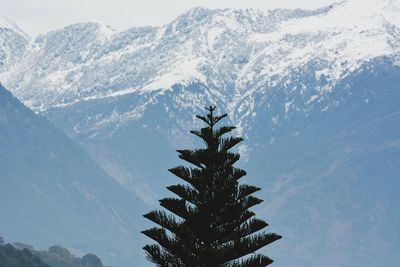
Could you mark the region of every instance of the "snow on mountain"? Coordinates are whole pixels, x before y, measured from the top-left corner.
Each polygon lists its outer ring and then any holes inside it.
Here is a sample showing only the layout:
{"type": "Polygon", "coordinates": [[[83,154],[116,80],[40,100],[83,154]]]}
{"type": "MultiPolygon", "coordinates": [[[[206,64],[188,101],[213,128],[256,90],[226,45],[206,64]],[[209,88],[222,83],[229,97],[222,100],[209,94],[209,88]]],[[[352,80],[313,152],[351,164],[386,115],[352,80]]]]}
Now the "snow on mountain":
{"type": "MultiPolygon", "coordinates": [[[[400,21],[399,10],[400,6],[399,2],[389,1],[382,1],[361,0],[341,2],[326,9],[322,13],[311,16],[293,19],[281,23],[278,30],[265,34],[255,33],[248,38],[255,43],[264,47],[253,60],[249,67],[245,68],[237,82],[241,88],[245,88],[244,84],[257,77],[259,82],[270,81],[272,76],[276,75],[287,80],[287,71],[301,66],[312,61],[329,62],[327,66],[316,71],[315,76],[325,76],[328,82],[321,90],[329,91],[336,82],[362,65],[372,59],[381,56],[399,56],[400,50],[399,35],[400,21]],[[261,67],[258,72],[253,71],[258,63],[261,67]]],[[[255,88],[265,84],[255,84],[255,88]]]]}
{"type": "Polygon", "coordinates": [[[0,72],[6,71],[9,66],[13,65],[16,61],[16,59],[20,57],[24,51],[26,46],[30,39],[27,34],[22,31],[17,25],[9,20],[3,16],[0,16],[0,45],[1,43],[0,50],[0,72]]]}
{"type": "MultiPolygon", "coordinates": [[[[177,84],[185,86],[198,82],[207,88],[207,95],[223,103],[234,120],[239,122],[254,113],[254,93],[268,89],[279,83],[288,83],[295,70],[301,69],[311,62],[317,65],[313,71],[317,79],[324,80],[323,85],[313,88],[308,99],[304,99],[302,106],[290,105],[287,109],[306,109],[323,98],[339,80],[375,57],[390,56],[399,65],[400,45],[398,41],[400,34],[399,1],[389,1],[357,0],[341,2],[315,11],[299,10],[274,10],[270,11],[225,9],[221,10],[211,10],[203,8],[194,8],[163,27],[135,27],[123,32],[118,32],[96,23],[85,23],[72,25],[36,38],[29,45],[19,63],[11,66],[11,70],[2,74],[1,79],[22,101],[36,111],[45,111],[50,108],[70,106],[79,102],[121,96],[128,94],[146,94],[153,92],[160,94],[177,84]]],[[[125,110],[120,120],[140,117],[145,107],[139,111],[125,110]]],[[[197,99],[198,96],[179,95],[175,100],[175,106],[184,106],[188,99],[197,99]]],[[[200,106],[205,102],[202,98],[195,102],[200,106]]]]}
{"type": "MultiPolygon", "coordinates": [[[[294,91],[301,90],[307,90],[308,97],[301,103],[295,103],[288,92],[285,107],[285,114],[290,110],[296,110],[307,111],[314,103],[321,102],[324,98],[338,82],[374,58],[386,56],[392,58],[396,65],[400,63],[400,46],[399,39],[400,30],[399,1],[383,1],[357,0],[337,3],[312,15],[283,21],[277,30],[267,33],[255,33],[248,36],[248,40],[255,46],[261,47],[250,60],[248,64],[241,69],[235,82],[235,88],[237,88],[238,101],[231,104],[231,110],[239,110],[254,104],[254,93],[263,88],[272,88],[280,84],[291,84],[294,91]],[[312,88],[307,88],[300,82],[292,81],[295,72],[301,71],[311,64],[313,65],[312,75],[319,81],[324,81],[312,88]]],[[[324,110],[329,108],[330,104],[319,109],[324,110]]]]}
{"type": "Polygon", "coordinates": [[[27,34],[22,31],[15,23],[9,20],[5,17],[4,16],[0,16],[0,28],[3,29],[7,29],[11,31],[13,31],[20,35],[25,37],[27,40],[28,38],[27,34]]]}

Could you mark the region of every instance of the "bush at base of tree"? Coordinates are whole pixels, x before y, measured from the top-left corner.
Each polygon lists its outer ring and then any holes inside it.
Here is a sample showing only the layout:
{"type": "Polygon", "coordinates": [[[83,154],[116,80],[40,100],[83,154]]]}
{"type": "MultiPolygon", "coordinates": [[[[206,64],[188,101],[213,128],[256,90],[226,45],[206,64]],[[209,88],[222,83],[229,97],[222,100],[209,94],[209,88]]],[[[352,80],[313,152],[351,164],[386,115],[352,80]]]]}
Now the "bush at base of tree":
{"type": "Polygon", "coordinates": [[[20,249],[26,249],[34,255],[38,256],[42,261],[51,267],[104,267],[101,261],[96,255],[92,254],[87,254],[81,258],[75,256],[66,248],[62,247],[58,245],[52,246],[46,251],[42,251],[34,250],[33,246],[20,243],[14,243],[15,246],[20,249]]]}
{"type": "Polygon", "coordinates": [[[0,246],[0,267],[51,267],[46,264],[37,256],[32,254],[29,250],[25,248],[21,250],[15,248],[12,244],[8,244],[0,246]]]}

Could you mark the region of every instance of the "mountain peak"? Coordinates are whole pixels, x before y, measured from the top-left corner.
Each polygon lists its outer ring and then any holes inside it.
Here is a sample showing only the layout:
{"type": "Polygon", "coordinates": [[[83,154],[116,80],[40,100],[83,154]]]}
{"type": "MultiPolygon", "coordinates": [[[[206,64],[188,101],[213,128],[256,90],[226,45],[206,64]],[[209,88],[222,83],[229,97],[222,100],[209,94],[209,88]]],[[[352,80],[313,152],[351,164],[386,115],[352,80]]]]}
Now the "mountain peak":
{"type": "Polygon", "coordinates": [[[10,20],[6,17],[2,15],[0,15],[0,29],[8,29],[14,31],[19,34],[28,39],[29,38],[27,34],[19,28],[17,24],[10,20]]]}
{"type": "Polygon", "coordinates": [[[110,37],[112,35],[117,32],[117,31],[110,26],[97,22],[79,22],[81,23],[76,23],[69,25],[57,30],[51,32],[48,34],[83,34],[85,35],[89,33],[98,35],[106,37],[110,37]]]}
{"type": "Polygon", "coordinates": [[[176,18],[171,24],[175,24],[177,28],[184,27],[185,27],[191,24],[198,22],[202,20],[210,15],[211,15],[216,11],[206,8],[202,7],[198,6],[200,7],[195,7],[190,9],[186,12],[176,18]]]}
{"type": "Polygon", "coordinates": [[[290,71],[298,69],[313,62],[319,62],[315,76],[323,75],[328,80],[322,91],[329,91],[337,81],[372,59],[379,57],[396,55],[400,49],[396,35],[397,30],[400,26],[399,17],[396,13],[397,2],[389,0],[381,2],[374,0],[342,1],[317,10],[287,9],[277,9],[264,12],[256,9],[209,9],[196,6],[163,27],[145,28],[134,28],[115,34],[116,31],[99,23],[77,23],[47,34],[36,39],[36,47],[26,52],[27,56],[2,76],[5,83],[21,99],[33,109],[43,111],[51,107],[59,107],[68,106],[81,101],[123,96],[136,92],[166,91],[176,84],[185,85],[199,83],[209,86],[226,87],[234,91],[238,99],[249,86],[262,89],[266,83],[271,82],[277,77],[281,80],[288,79],[290,71]]]}

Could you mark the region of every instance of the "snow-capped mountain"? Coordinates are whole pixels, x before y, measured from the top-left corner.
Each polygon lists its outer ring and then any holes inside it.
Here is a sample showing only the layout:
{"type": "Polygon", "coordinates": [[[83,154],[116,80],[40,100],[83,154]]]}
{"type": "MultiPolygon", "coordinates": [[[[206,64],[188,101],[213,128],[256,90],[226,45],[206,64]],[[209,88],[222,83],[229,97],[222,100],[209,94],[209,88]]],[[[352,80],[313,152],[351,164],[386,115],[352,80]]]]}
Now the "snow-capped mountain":
{"type": "MultiPolygon", "coordinates": [[[[340,79],[353,72],[365,63],[377,57],[387,56],[393,59],[394,64],[399,64],[400,43],[400,6],[399,1],[356,0],[341,2],[315,11],[295,10],[277,10],[265,12],[257,10],[210,10],[202,8],[194,8],[163,27],[151,27],[133,28],[123,32],[117,32],[109,27],[94,23],[85,23],[72,25],[36,38],[29,45],[18,64],[12,65],[12,70],[2,75],[2,80],[20,99],[34,110],[44,112],[49,109],[70,106],[83,101],[93,101],[106,98],[117,98],[129,94],[143,94],[160,95],[177,84],[185,86],[196,82],[207,88],[200,94],[178,94],[173,105],[177,107],[195,106],[201,108],[210,96],[224,106],[238,124],[246,117],[254,113],[254,94],[280,84],[289,83],[293,77],[293,73],[313,64],[313,78],[320,82],[313,88],[301,88],[301,82],[297,85],[305,96],[301,103],[295,103],[288,92],[286,110],[305,110],[322,100],[340,79]]],[[[116,115],[119,121],[130,120],[141,117],[150,99],[141,105],[99,116],[81,130],[87,131],[99,124],[114,123],[116,115]]],[[[334,103],[327,103],[320,109],[329,108],[334,103]]]]}
{"type": "Polygon", "coordinates": [[[16,59],[21,57],[24,51],[26,46],[30,40],[27,34],[24,33],[17,25],[6,18],[0,15],[0,45],[1,43],[0,52],[0,72],[6,72],[7,68],[13,65],[16,59]]]}
{"type": "Polygon", "coordinates": [[[195,8],[180,16],[170,23],[159,27],[137,27],[121,32],[97,23],[75,24],[37,37],[28,43],[22,54],[16,54],[17,63],[10,63],[0,75],[0,79],[18,98],[35,111],[44,115],[81,145],[104,170],[149,205],[156,205],[156,199],[164,195],[163,186],[177,182],[165,170],[180,163],[176,158],[174,149],[199,145],[186,131],[198,126],[193,115],[201,113],[204,106],[215,103],[221,112],[227,111],[231,123],[239,126],[237,133],[244,136],[246,140],[239,150],[246,160],[241,163],[253,179],[248,181],[264,188],[262,195],[266,200],[266,207],[257,212],[267,217],[274,231],[283,234],[282,242],[270,250],[276,267],[283,266],[396,266],[400,264],[399,249],[400,240],[399,231],[400,219],[398,214],[400,199],[395,189],[399,187],[400,159],[400,105],[400,0],[347,0],[316,10],[274,10],[270,11],[231,9],[215,10],[195,8]]]}

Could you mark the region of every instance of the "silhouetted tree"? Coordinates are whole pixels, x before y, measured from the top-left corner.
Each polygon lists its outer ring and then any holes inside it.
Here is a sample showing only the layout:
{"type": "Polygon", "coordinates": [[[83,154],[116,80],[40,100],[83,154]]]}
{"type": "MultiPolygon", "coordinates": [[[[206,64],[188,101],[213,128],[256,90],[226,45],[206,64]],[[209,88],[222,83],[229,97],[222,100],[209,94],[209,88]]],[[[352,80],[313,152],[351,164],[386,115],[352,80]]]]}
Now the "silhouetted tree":
{"type": "Polygon", "coordinates": [[[168,170],[187,183],[166,187],[179,198],[165,198],[160,201],[160,205],[174,214],[163,211],[153,211],[143,216],[161,226],[149,229],[141,232],[159,244],[147,245],[143,248],[146,252],[149,260],[158,266],[167,267],[251,267],[267,266],[272,263],[271,259],[261,254],[251,254],[282,237],[273,233],[257,232],[268,226],[265,221],[255,218],[255,213],[248,209],[262,202],[259,198],[252,196],[253,193],[259,191],[258,187],[238,183],[239,179],[247,175],[245,171],[232,165],[239,160],[240,155],[229,151],[244,139],[237,137],[222,137],[236,128],[232,126],[214,127],[227,114],[214,116],[215,107],[209,107],[207,116],[195,116],[206,123],[206,127],[190,132],[203,140],[207,147],[193,150],[177,150],[180,158],[192,164],[192,167],[179,166],[168,170]]]}

